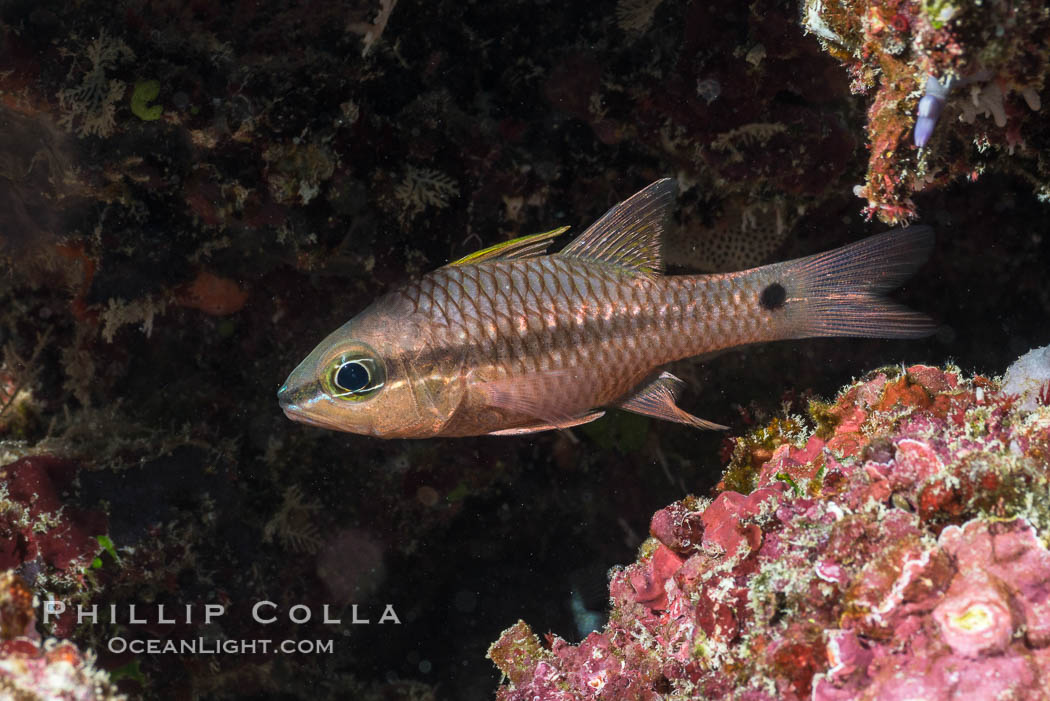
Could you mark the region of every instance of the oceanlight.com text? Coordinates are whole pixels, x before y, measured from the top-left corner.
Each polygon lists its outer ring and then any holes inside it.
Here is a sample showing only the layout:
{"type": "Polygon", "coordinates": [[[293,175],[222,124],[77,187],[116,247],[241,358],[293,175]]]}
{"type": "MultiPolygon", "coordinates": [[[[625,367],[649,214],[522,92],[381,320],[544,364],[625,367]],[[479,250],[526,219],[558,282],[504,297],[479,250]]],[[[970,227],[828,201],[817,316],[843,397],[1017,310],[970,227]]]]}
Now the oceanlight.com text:
{"type": "Polygon", "coordinates": [[[265,654],[273,652],[284,654],[331,654],[334,650],[334,640],[285,640],[275,641],[268,639],[240,640],[231,639],[219,640],[200,638],[178,640],[136,639],[129,640],[119,636],[108,639],[107,647],[111,653],[118,654],[129,652],[133,654],[265,654]]]}

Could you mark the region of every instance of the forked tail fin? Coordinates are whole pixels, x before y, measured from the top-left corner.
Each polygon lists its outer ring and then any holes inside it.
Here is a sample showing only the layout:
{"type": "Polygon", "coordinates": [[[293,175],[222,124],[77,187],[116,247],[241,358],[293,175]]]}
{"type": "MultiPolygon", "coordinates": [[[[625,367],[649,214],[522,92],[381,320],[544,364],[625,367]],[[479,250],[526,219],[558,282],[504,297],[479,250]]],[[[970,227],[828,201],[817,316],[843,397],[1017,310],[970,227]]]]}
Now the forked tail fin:
{"type": "Polygon", "coordinates": [[[876,235],[834,250],[780,264],[780,273],[787,283],[785,304],[790,321],[785,337],[797,338],[831,336],[898,338],[917,338],[932,334],[939,326],[928,316],[887,299],[882,294],[897,287],[923,264],[931,252],[934,242],[934,231],[928,226],[913,226],[876,235]]]}

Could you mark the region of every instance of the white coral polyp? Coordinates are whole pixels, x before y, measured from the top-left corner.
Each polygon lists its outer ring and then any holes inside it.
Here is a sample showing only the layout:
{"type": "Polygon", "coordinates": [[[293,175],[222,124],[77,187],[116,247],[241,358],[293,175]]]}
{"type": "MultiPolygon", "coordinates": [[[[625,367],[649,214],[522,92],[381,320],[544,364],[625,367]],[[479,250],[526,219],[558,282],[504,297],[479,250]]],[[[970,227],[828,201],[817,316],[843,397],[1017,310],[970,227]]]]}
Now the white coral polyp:
{"type": "Polygon", "coordinates": [[[1041,393],[1050,386],[1050,346],[1045,346],[1030,351],[1019,358],[1007,369],[1002,381],[1002,390],[1006,393],[1020,396],[1018,407],[1027,410],[1035,410],[1040,402],[1041,393]]]}

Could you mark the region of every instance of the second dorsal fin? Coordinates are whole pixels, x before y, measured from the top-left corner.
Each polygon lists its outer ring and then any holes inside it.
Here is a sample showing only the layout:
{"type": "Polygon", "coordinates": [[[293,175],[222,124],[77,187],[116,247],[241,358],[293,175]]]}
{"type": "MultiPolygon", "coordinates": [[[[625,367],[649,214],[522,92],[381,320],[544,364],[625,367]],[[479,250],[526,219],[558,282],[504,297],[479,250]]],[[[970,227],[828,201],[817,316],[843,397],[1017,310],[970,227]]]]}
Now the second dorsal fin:
{"type": "Polygon", "coordinates": [[[543,255],[552,240],[569,229],[567,225],[547,232],[521,237],[506,241],[472,253],[448,264],[445,267],[475,264],[486,261],[519,259],[543,255]]]}
{"type": "Polygon", "coordinates": [[[661,240],[676,192],[676,182],[669,177],[653,183],[612,208],[561,251],[558,255],[606,263],[648,275],[654,275],[662,272],[661,240]]]}

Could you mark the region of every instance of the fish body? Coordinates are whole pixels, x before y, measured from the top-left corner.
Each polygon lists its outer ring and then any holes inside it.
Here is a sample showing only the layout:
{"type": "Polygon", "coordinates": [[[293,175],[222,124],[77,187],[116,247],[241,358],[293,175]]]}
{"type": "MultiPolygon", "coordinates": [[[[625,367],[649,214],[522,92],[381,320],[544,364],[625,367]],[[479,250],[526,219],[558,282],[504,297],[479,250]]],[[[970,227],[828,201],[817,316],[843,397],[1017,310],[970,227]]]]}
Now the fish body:
{"type": "Polygon", "coordinates": [[[613,208],[558,254],[545,255],[545,247],[562,229],[497,245],[434,271],[386,295],[324,340],[292,373],[277,395],[288,417],[309,424],[387,438],[518,434],[573,426],[600,418],[603,407],[616,407],[701,428],[725,428],[682,411],[675,403],[682,382],[661,369],[670,362],[730,347],[773,340],[821,336],[919,337],[935,330],[931,319],[882,298],[924,261],[932,246],[932,232],[925,227],[891,231],[827,253],[730,274],[663,276],[659,242],[675,191],[672,179],[655,183],[613,208]]]}

